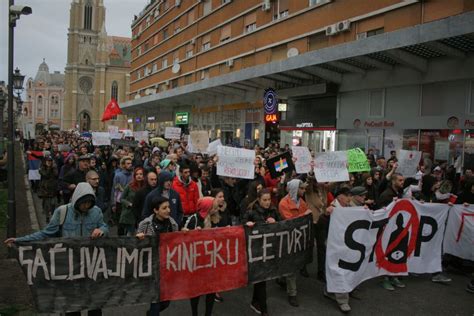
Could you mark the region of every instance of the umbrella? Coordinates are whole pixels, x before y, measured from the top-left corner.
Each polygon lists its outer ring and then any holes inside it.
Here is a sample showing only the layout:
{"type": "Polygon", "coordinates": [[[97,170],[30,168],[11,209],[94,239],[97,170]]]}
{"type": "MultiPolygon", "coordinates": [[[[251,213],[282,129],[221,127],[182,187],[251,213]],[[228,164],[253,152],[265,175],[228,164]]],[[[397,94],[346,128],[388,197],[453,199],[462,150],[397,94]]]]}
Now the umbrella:
{"type": "Polygon", "coordinates": [[[157,144],[159,146],[157,147],[162,147],[166,148],[168,145],[168,141],[160,137],[155,137],[150,139],[151,144],[153,145],[157,144]]]}

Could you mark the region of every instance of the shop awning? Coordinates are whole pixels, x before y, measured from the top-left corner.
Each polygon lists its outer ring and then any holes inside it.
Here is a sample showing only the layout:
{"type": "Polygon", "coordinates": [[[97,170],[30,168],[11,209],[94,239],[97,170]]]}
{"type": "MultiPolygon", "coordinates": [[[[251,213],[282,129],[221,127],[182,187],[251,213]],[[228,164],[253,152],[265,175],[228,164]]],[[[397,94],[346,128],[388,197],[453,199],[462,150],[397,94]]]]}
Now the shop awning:
{"type": "Polygon", "coordinates": [[[421,76],[428,71],[433,64],[444,57],[455,59],[471,59],[474,51],[474,12],[469,12],[448,18],[358,40],[339,45],[313,51],[285,59],[255,66],[150,95],[131,100],[121,105],[124,112],[130,115],[141,115],[165,107],[170,108],[180,106],[202,106],[223,105],[258,101],[262,99],[264,89],[271,87],[276,89],[280,98],[311,94],[315,95],[325,93],[327,83],[337,84],[340,92],[360,88],[365,77],[375,72],[383,72],[390,73],[395,85],[397,77],[392,75],[395,70],[407,68],[416,71],[421,76]]]}

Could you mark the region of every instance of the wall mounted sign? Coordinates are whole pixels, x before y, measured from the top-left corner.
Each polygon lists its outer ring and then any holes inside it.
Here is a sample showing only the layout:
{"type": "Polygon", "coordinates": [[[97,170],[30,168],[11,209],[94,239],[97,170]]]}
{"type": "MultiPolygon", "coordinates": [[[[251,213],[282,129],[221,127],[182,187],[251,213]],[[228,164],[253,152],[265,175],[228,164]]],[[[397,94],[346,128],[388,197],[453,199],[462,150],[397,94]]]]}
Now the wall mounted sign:
{"type": "Polygon", "coordinates": [[[265,114],[274,114],[277,112],[278,108],[277,109],[278,101],[277,95],[275,91],[275,90],[271,88],[267,88],[265,91],[264,96],[264,104],[265,114]]]}
{"type": "Polygon", "coordinates": [[[175,125],[185,125],[189,123],[189,113],[187,112],[178,112],[180,113],[176,113],[175,118],[175,125]]]}

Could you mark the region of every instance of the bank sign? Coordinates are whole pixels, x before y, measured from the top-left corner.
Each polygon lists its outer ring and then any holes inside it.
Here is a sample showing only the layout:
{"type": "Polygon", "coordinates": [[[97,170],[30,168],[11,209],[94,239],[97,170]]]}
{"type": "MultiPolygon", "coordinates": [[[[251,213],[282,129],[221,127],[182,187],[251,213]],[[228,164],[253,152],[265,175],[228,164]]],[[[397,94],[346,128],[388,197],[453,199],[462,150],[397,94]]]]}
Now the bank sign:
{"type": "Polygon", "coordinates": [[[178,112],[180,113],[176,113],[175,118],[175,125],[185,125],[189,123],[189,113],[187,112],[178,112]]]}

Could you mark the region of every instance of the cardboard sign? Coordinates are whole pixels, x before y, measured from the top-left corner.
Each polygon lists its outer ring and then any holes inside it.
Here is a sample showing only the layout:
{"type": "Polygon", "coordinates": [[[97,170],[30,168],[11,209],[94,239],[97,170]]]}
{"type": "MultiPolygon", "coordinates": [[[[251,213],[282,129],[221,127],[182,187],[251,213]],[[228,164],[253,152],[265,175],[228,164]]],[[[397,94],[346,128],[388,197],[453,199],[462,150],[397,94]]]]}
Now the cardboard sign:
{"type": "Polygon", "coordinates": [[[314,244],[312,234],[312,216],[304,216],[292,220],[288,220],[270,224],[257,225],[252,228],[246,228],[246,232],[248,256],[248,265],[249,283],[254,283],[276,278],[282,275],[290,274],[296,269],[300,269],[306,264],[312,261],[313,247],[314,244]]]}
{"type": "Polygon", "coordinates": [[[238,178],[250,179],[254,179],[255,165],[254,167],[255,154],[255,150],[250,150],[231,147],[223,146],[217,146],[217,154],[219,158],[217,165],[217,175],[238,178]]]}
{"type": "Polygon", "coordinates": [[[43,241],[22,242],[18,243],[17,258],[32,292],[37,311],[44,313],[79,311],[85,309],[100,309],[105,307],[136,304],[138,302],[151,302],[157,299],[159,291],[157,286],[158,282],[158,257],[156,238],[148,238],[141,241],[135,238],[124,237],[91,239],[87,238],[60,238],[43,241]]]}
{"type": "Polygon", "coordinates": [[[420,151],[416,151],[400,150],[398,157],[398,166],[396,171],[401,174],[405,177],[415,177],[417,172],[417,168],[420,162],[422,153],[420,151]]]}
{"type": "Polygon", "coordinates": [[[165,139],[178,139],[178,141],[181,137],[181,128],[179,127],[166,127],[165,132],[165,139]]]}
{"type": "Polygon", "coordinates": [[[359,148],[355,148],[347,151],[348,163],[348,170],[350,173],[355,172],[367,172],[371,170],[366,154],[359,148]]]}
{"type": "Polygon", "coordinates": [[[219,228],[160,234],[160,260],[160,300],[175,300],[199,296],[205,294],[225,291],[245,286],[247,282],[247,261],[244,230],[242,226],[219,228]]]}
{"type": "Polygon", "coordinates": [[[123,137],[133,137],[133,131],[128,129],[124,129],[126,130],[121,130],[121,132],[123,135],[123,137]]]}
{"type": "Polygon", "coordinates": [[[149,139],[149,132],[147,131],[135,131],[137,132],[133,132],[133,136],[135,140],[139,142],[139,143],[143,141],[147,143],[148,143],[149,139]]]}
{"type": "Polygon", "coordinates": [[[113,126],[108,126],[108,130],[110,134],[110,138],[113,139],[121,139],[122,137],[122,135],[120,134],[118,126],[115,126],[111,125],[113,126]]]}
{"type": "Polygon", "coordinates": [[[293,171],[295,167],[293,163],[292,158],[289,152],[286,152],[282,154],[266,160],[266,164],[270,172],[272,178],[276,178],[280,176],[284,173],[293,171]]]}
{"type": "Polygon", "coordinates": [[[209,144],[207,151],[208,154],[211,155],[217,154],[217,148],[218,146],[222,146],[221,140],[220,139],[216,139],[218,140],[215,140],[209,144]]]}
{"type": "Polygon", "coordinates": [[[111,140],[109,132],[92,132],[92,142],[94,146],[106,146],[111,145],[111,140]]]}
{"type": "Polygon", "coordinates": [[[347,168],[347,151],[336,151],[334,152],[330,152],[318,153],[315,159],[315,165],[314,169],[316,178],[318,182],[340,182],[349,180],[349,174],[347,168]]]}
{"type": "Polygon", "coordinates": [[[192,144],[193,152],[205,153],[206,152],[209,145],[209,136],[208,131],[194,131],[190,132],[190,139],[192,144]]]}
{"type": "Polygon", "coordinates": [[[441,251],[446,219],[450,206],[446,204],[435,204],[421,203],[407,199],[402,199],[392,203],[385,209],[369,212],[361,207],[352,207],[336,208],[331,215],[326,257],[326,275],[328,292],[337,293],[349,293],[359,284],[365,280],[384,275],[406,275],[410,272],[417,273],[432,273],[442,271],[441,264],[441,251]]]}
{"type": "Polygon", "coordinates": [[[302,174],[307,173],[311,171],[311,164],[312,158],[309,149],[306,147],[297,146],[293,146],[292,149],[293,157],[296,158],[295,165],[295,169],[298,174],[302,174]]]}

